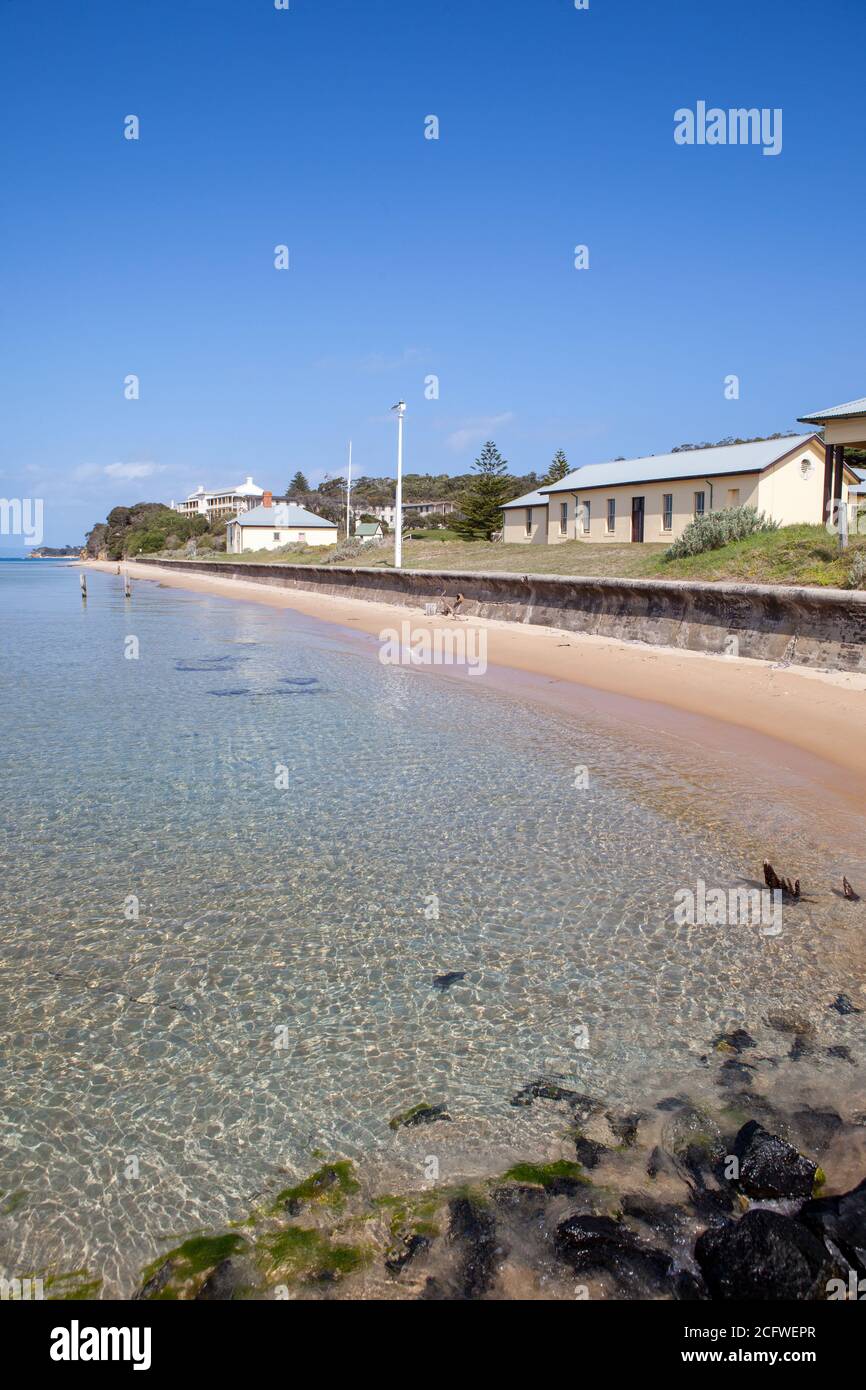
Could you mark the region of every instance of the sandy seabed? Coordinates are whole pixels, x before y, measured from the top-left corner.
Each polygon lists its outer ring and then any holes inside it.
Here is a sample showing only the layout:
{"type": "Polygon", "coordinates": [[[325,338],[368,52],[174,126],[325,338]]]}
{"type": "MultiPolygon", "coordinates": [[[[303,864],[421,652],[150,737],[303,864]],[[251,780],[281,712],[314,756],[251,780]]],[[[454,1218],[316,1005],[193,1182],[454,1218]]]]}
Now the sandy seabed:
{"type": "MultiPolygon", "coordinates": [[[[473,617],[459,621],[486,633],[487,668],[482,679],[499,690],[537,699],[575,716],[588,705],[702,744],[761,759],[805,776],[829,792],[861,807],[866,793],[866,742],[860,731],[866,700],[866,675],[780,666],[769,662],[674,649],[574,633],[563,630],[473,617]]],[[[454,626],[455,619],[425,616],[419,608],[332,596],[298,589],[281,589],[260,582],[127,562],[123,569],[133,579],[290,609],[355,635],[361,650],[371,648],[359,635],[379,640],[409,619],[413,634],[454,626]]],[[[435,667],[436,675],[479,683],[462,667],[435,667]]],[[[88,567],[115,574],[116,563],[93,561],[88,567]]]]}

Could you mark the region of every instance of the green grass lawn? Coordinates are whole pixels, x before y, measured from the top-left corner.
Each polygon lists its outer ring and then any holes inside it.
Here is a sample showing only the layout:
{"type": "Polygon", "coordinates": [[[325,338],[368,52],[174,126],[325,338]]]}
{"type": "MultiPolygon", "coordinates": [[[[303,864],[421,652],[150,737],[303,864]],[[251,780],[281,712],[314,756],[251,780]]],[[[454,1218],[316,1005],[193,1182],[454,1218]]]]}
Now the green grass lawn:
{"type": "MultiPolygon", "coordinates": [[[[866,536],[853,536],[848,551],[840,554],[838,540],[819,525],[797,525],[757,534],[700,555],[666,562],[664,544],[612,544],[571,541],[551,546],[462,541],[441,530],[426,538],[403,542],[403,567],[415,569],[512,572],[576,576],[642,577],[754,583],[847,587],[852,561],[858,552],[866,557],[866,536]]],[[[265,551],[236,556],[204,552],[198,558],[232,562],[388,566],[393,565],[393,542],[378,546],[369,545],[359,556],[337,560],[331,547],[309,547],[286,554],[265,551]]]]}

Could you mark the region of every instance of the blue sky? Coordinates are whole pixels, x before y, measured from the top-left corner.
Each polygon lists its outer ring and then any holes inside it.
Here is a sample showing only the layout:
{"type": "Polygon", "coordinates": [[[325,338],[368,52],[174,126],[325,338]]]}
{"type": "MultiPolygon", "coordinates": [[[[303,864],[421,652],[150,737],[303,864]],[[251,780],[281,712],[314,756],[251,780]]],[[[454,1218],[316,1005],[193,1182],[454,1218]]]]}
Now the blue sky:
{"type": "Polygon", "coordinates": [[[516,472],[542,471],[560,446],[573,465],[666,450],[676,443],[792,428],[798,414],[866,393],[862,68],[866,21],[863,0],[734,0],[708,5],[689,0],[593,0],[584,12],[566,0],[294,0],[285,12],[268,0],[0,0],[1,237],[0,495],[44,498],[47,543],[76,542],[114,504],[179,497],[198,484],[225,485],[249,475],[279,491],[298,467],[314,481],[342,470],[350,436],[358,472],[394,473],[393,404],[406,397],[406,469],[463,472],[491,436],[516,472]],[[755,146],[683,147],[674,143],[674,111],[697,104],[783,109],[783,152],[774,158],[755,146]],[[124,400],[124,377],[140,376],[140,400],[124,400]],[[289,245],[290,270],[274,270],[275,245],[289,245]],[[122,138],[126,115],[140,117],[140,140],[122,138]],[[589,270],[574,270],[574,245],[589,246],[589,270]],[[424,139],[425,116],[440,118],[440,140],[424,139]],[[740,400],[725,399],[724,378],[739,375],[740,400]],[[424,399],[427,375],[440,377],[439,400],[424,399]]]}

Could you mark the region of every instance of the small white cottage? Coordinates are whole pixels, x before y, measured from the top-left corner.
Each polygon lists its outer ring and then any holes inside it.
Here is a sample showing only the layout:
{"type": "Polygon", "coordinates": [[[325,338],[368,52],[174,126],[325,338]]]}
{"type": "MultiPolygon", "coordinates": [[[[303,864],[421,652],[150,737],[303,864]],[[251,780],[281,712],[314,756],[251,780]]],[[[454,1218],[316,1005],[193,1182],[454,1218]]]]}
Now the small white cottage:
{"type": "Polygon", "coordinates": [[[274,550],[291,543],[299,543],[311,546],[336,544],[338,537],[337,525],[294,503],[282,503],[274,505],[271,492],[265,492],[262,504],[237,516],[228,522],[226,533],[226,553],[237,554],[262,550],[274,550]]]}

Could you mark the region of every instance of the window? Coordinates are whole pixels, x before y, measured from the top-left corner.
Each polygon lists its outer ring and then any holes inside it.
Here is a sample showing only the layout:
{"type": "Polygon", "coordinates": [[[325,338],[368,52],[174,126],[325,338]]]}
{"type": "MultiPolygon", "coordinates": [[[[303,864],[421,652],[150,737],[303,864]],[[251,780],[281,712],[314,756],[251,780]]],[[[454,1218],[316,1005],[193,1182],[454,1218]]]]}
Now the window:
{"type": "Polygon", "coordinates": [[[532,530],[532,507],[526,507],[525,533],[527,537],[531,536],[532,530]]]}
{"type": "Polygon", "coordinates": [[[273,538],[276,542],[280,540],[280,532],[278,531],[274,531],[273,534],[273,538]]]}
{"type": "Polygon", "coordinates": [[[672,530],[673,504],[673,494],[663,494],[663,530],[668,531],[672,530]]]}
{"type": "Polygon", "coordinates": [[[299,543],[306,543],[307,538],[305,532],[298,532],[298,539],[299,543]]]}
{"type": "Polygon", "coordinates": [[[567,533],[568,507],[567,501],[560,503],[560,518],[559,527],[560,535],[565,536],[567,533]]]}
{"type": "Polygon", "coordinates": [[[588,535],[590,531],[591,515],[591,504],[589,500],[584,500],[582,504],[582,527],[583,533],[588,535]]]}
{"type": "Polygon", "coordinates": [[[694,492],[694,515],[697,519],[705,514],[705,493],[701,491],[694,492]]]}
{"type": "Polygon", "coordinates": [[[612,534],[615,530],[616,518],[616,498],[609,498],[607,501],[607,531],[612,534]]]}
{"type": "Polygon", "coordinates": [[[727,507],[734,508],[739,506],[740,496],[740,488],[732,488],[727,490],[727,507]]]}

